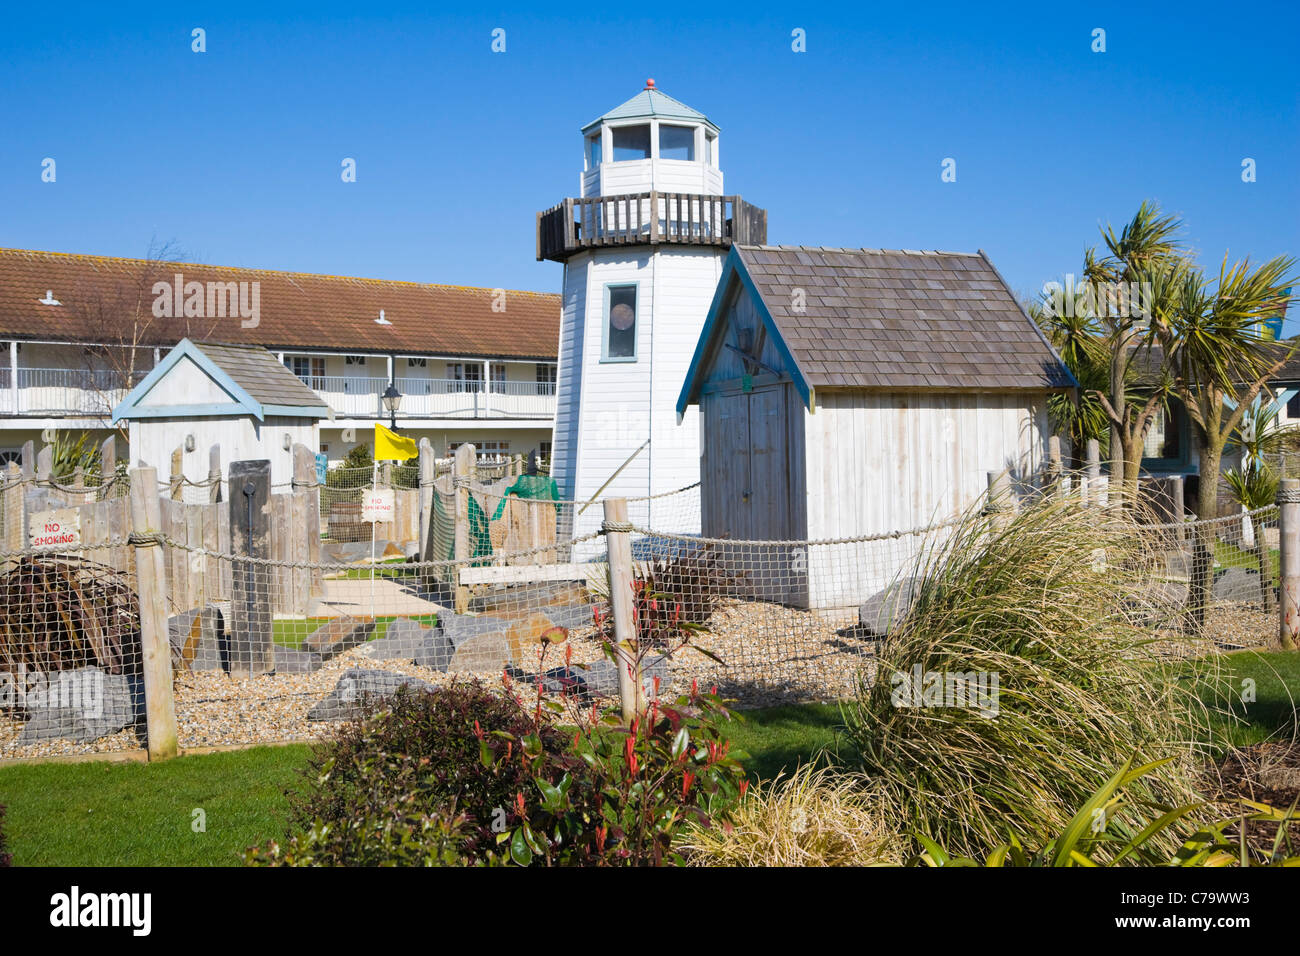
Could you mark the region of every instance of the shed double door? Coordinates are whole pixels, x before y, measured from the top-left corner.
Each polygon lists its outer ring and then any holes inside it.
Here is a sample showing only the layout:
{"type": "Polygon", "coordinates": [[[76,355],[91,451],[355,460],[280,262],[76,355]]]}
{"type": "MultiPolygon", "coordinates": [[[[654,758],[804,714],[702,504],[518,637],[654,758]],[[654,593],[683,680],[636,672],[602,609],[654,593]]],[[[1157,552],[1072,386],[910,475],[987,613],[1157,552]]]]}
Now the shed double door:
{"type": "MultiPolygon", "coordinates": [[[[786,542],[795,537],[798,528],[792,508],[802,505],[792,501],[789,385],[775,385],[744,392],[722,392],[704,396],[705,431],[702,452],[702,526],[705,537],[725,537],[733,540],[786,542]]],[[[746,596],[782,603],[799,603],[806,590],[805,566],[797,546],[785,545],[722,545],[724,562],[738,577],[739,588],[746,596]]]]}
{"type": "Polygon", "coordinates": [[[719,393],[705,398],[706,419],[701,474],[705,483],[704,534],[711,537],[727,537],[737,540],[790,540],[791,530],[787,404],[784,386],[777,385],[746,392],[719,393]]]}

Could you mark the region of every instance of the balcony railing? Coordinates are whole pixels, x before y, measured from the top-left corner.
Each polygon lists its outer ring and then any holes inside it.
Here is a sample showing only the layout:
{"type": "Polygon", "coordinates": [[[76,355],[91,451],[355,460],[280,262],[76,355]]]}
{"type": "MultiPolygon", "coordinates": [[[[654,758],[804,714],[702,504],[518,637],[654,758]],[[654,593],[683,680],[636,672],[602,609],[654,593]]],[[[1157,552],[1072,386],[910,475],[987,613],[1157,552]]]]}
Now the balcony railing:
{"type": "Polygon", "coordinates": [[[114,406],[124,398],[128,389],[121,387],[122,375],[112,370],[94,371],[90,370],[25,368],[18,369],[16,384],[11,369],[0,367],[0,415],[75,415],[91,417],[109,417],[114,406]]]}
{"type": "Polygon", "coordinates": [[[649,192],[631,194],[565,199],[554,207],[537,214],[537,259],[564,260],[579,250],[612,245],[656,245],[662,243],[728,246],[734,244],[765,244],[767,234],[766,211],[735,196],[649,192]]]}
{"type": "MultiPolygon", "coordinates": [[[[398,377],[395,384],[402,396],[398,418],[549,419],[555,415],[555,387],[554,383],[514,382],[491,382],[455,380],[398,377]]],[[[120,386],[122,376],[116,372],[67,369],[17,369],[16,387],[11,369],[0,367],[0,415],[44,415],[110,417],[112,410],[130,391],[120,386]]],[[[381,377],[299,376],[340,417],[387,418],[381,398],[390,381],[381,377]]]]}
{"type": "MultiPolygon", "coordinates": [[[[555,411],[555,386],[551,383],[516,382],[492,382],[423,378],[407,378],[397,377],[394,384],[402,396],[397,418],[465,418],[494,419],[509,418],[542,419],[553,418],[555,411]]],[[[360,377],[299,375],[300,379],[317,393],[334,411],[337,417],[388,418],[381,401],[390,380],[380,377],[360,377]]]]}

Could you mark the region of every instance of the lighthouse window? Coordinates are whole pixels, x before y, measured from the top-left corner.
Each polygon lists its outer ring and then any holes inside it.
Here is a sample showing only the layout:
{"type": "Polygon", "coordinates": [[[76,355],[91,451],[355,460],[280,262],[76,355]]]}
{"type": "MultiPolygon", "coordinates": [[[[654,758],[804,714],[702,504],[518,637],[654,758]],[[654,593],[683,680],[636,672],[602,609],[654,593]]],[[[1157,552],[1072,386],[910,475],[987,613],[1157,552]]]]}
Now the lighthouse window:
{"type": "Polygon", "coordinates": [[[613,158],[615,162],[649,159],[651,153],[650,126],[641,126],[620,127],[612,129],[613,151],[613,158]]]}
{"type": "Polygon", "coordinates": [[[659,125],[659,158],[666,159],[690,161],[694,161],[695,132],[694,128],[690,127],[667,125],[659,125]]]}
{"type": "Polygon", "coordinates": [[[637,288],[635,284],[606,287],[606,315],[603,358],[608,361],[636,361],[636,324],[637,288]]]}
{"type": "Polygon", "coordinates": [[[587,138],[586,142],[587,146],[587,169],[594,169],[600,165],[601,161],[602,141],[600,132],[587,138]]]}

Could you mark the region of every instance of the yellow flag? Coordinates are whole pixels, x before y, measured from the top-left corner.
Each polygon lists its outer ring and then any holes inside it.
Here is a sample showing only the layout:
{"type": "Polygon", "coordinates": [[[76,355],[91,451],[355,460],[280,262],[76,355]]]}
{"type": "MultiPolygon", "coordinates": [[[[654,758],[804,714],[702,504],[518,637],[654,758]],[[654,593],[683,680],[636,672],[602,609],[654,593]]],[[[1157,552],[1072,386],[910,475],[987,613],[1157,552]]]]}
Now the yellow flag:
{"type": "Polygon", "coordinates": [[[388,428],[376,423],[374,437],[374,457],[376,461],[395,460],[405,460],[418,457],[418,451],[416,443],[413,439],[403,437],[388,428]]]}

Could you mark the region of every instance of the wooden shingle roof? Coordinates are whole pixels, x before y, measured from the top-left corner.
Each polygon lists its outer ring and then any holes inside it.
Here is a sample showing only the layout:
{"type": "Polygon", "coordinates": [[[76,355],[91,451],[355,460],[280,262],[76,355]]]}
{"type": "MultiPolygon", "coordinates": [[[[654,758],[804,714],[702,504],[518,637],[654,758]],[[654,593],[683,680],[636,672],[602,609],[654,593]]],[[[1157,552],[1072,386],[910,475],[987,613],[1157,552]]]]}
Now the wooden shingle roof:
{"type": "Polygon", "coordinates": [[[185,337],[285,349],[360,351],[551,361],[557,358],[561,306],[560,295],[507,290],[499,300],[492,289],[0,248],[0,338],[50,340],[116,345],[127,339],[140,345],[172,346],[185,337]],[[239,318],[152,319],[153,283],[172,281],[177,272],[188,282],[259,282],[260,320],[256,327],[244,327],[239,318]],[[141,338],[119,334],[139,308],[141,338]],[[43,304],[48,291],[60,305],[43,304]],[[382,309],[386,325],[377,323],[382,309]]]}
{"type": "Polygon", "coordinates": [[[321,407],[322,399],[280,362],[273,353],[260,346],[246,346],[207,342],[195,342],[195,346],[255,400],[265,405],[312,407],[321,407]]]}
{"type": "Polygon", "coordinates": [[[808,384],[814,388],[830,387],[944,390],[1043,390],[1075,387],[1075,381],[984,254],[783,246],[738,246],[734,248],[808,384]]]}

